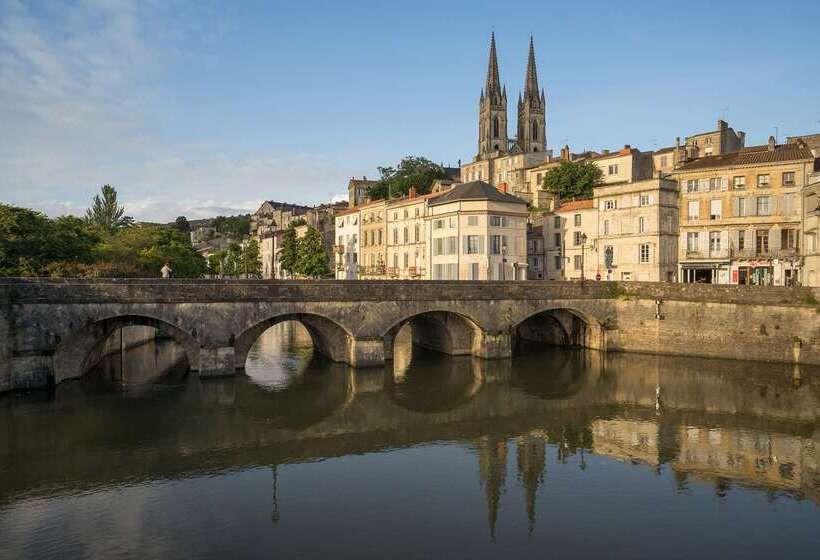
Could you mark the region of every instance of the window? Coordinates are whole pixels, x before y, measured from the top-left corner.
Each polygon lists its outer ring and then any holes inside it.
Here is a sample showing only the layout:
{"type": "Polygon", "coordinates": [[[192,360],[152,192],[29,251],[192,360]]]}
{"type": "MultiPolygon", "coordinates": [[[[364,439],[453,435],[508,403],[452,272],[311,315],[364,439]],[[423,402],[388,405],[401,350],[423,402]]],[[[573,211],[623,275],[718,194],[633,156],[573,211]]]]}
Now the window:
{"type": "Polygon", "coordinates": [[[639,204],[639,205],[643,207],[651,205],[650,204],[650,196],[648,195],[640,195],[639,204]]]}
{"type": "Polygon", "coordinates": [[[770,175],[768,174],[761,174],[757,175],[757,186],[762,188],[769,187],[770,185],[770,175]]]}
{"type": "Polygon", "coordinates": [[[736,234],[736,246],[737,250],[742,251],[745,249],[745,230],[738,230],[736,234]]]}
{"type": "Polygon", "coordinates": [[[458,263],[446,263],[446,268],[447,280],[458,280],[458,263]]]}
{"type": "Polygon", "coordinates": [[[605,235],[609,235],[609,222],[608,220],[604,220],[603,225],[603,234],[605,235]]]}
{"type": "Polygon", "coordinates": [[[562,258],[560,255],[556,255],[555,257],[554,255],[554,268],[557,270],[561,270],[562,258]]]}
{"type": "Polygon", "coordinates": [[[578,231],[574,231],[574,246],[578,246],[582,245],[583,241],[583,236],[582,232],[578,231]]]}
{"type": "Polygon", "coordinates": [[[480,237],[477,235],[469,235],[465,237],[465,254],[480,254],[480,237]]]}
{"type": "Polygon", "coordinates": [[[616,199],[608,199],[604,201],[604,210],[613,210],[617,208],[617,203],[616,199]]]}
{"type": "Polygon", "coordinates": [[[479,280],[479,264],[477,263],[470,263],[469,268],[469,279],[472,280],[479,280]]]}
{"type": "Polygon", "coordinates": [[[718,191],[720,188],[720,179],[718,178],[710,178],[709,181],[709,185],[708,190],[711,191],[718,191]]]}
{"type": "Polygon", "coordinates": [[[393,229],[392,231],[393,235],[393,243],[394,245],[398,244],[398,231],[397,229],[393,229]]]}
{"type": "Polygon", "coordinates": [[[561,219],[559,216],[555,216],[553,221],[554,223],[554,228],[560,228],[561,226],[561,219]]]}
{"type": "Polygon", "coordinates": [[[699,251],[699,232],[687,232],[687,252],[691,253],[699,251]]]}
{"type": "Polygon", "coordinates": [[[688,201],[688,219],[691,221],[699,219],[699,201],[688,201]]]}
{"type": "Polygon", "coordinates": [[[756,230],[756,244],[755,249],[757,254],[761,255],[763,254],[767,254],[769,250],[769,230],[756,230]]]}
{"type": "Polygon", "coordinates": [[[792,250],[797,249],[797,229],[781,229],[781,249],[792,250]]]}
{"type": "Polygon", "coordinates": [[[398,254],[394,254],[393,257],[393,268],[398,268],[398,254]]]}
{"type": "Polygon", "coordinates": [[[618,164],[608,165],[608,174],[610,175],[614,175],[618,174],[618,164]]]}
{"type": "Polygon", "coordinates": [[[420,238],[420,230],[419,225],[415,225],[414,228],[414,242],[419,242],[420,238]]]}
{"type": "Polygon", "coordinates": [[[554,246],[556,247],[560,247],[561,245],[561,234],[559,233],[555,233],[554,236],[554,246]]]}
{"type": "Polygon", "coordinates": [[[418,207],[416,207],[414,213],[415,217],[418,217],[420,211],[418,207]]]}
{"type": "Polygon", "coordinates": [[[404,209],[403,213],[403,217],[406,219],[407,218],[409,214],[408,209],[404,209]]]}
{"type": "Polygon", "coordinates": [[[456,225],[456,221],[457,221],[455,216],[451,216],[448,220],[449,224],[449,228],[455,228],[457,224],[456,225]]]}
{"type": "Polygon", "coordinates": [[[581,226],[581,222],[582,218],[581,214],[575,214],[574,217],[574,225],[577,226],[581,226]]]}
{"type": "Polygon", "coordinates": [[[717,220],[721,219],[722,215],[722,201],[719,199],[711,199],[710,202],[710,220],[717,220]]]}
{"type": "Polygon", "coordinates": [[[408,227],[404,227],[403,230],[403,243],[405,243],[405,244],[409,242],[409,231],[408,227]]]}
{"type": "Polygon", "coordinates": [[[444,279],[444,265],[442,264],[434,264],[433,267],[433,279],[436,280],[440,280],[444,279]]]}
{"type": "Polygon", "coordinates": [[[668,233],[674,233],[674,219],[672,214],[665,215],[666,231],[668,233]]]}
{"type": "Polygon", "coordinates": [[[717,231],[709,231],[709,248],[710,252],[717,252],[721,250],[721,232],[717,231]]]}
{"type": "Polygon", "coordinates": [[[744,176],[737,176],[733,177],[733,188],[736,190],[742,190],[746,188],[746,177],[744,176]]]}
{"type": "Polygon", "coordinates": [[[574,270],[578,270],[577,271],[582,269],[582,257],[581,255],[578,255],[574,256],[574,270]]]}
{"type": "Polygon", "coordinates": [[[382,230],[380,229],[378,230],[377,231],[377,245],[381,245],[382,243],[382,230]]]}
{"type": "Polygon", "coordinates": [[[433,230],[442,229],[445,227],[445,221],[442,219],[438,219],[433,222],[433,230]]]}
{"type": "Polygon", "coordinates": [[[450,236],[446,238],[446,250],[445,255],[453,255],[458,253],[458,236],[450,236]]]}
{"type": "Polygon", "coordinates": [[[444,250],[444,238],[434,238],[433,241],[433,255],[435,256],[442,255],[444,250]]]}
{"type": "Polygon", "coordinates": [[[784,172],[782,175],[782,182],[783,186],[795,186],[795,172],[784,172]]]}
{"type": "Polygon", "coordinates": [[[664,168],[667,166],[668,162],[668,156],[664,155],[665,156],[661,156],[660,161],[660,167],[664,168]]]}
{"type": "Polygon", "coordinates": [[[650,263],[650,246],[647,242],[647,244],[639,244],[639,263],[650,263]]]}
{"type": "Polygon", "coordinates": [[[645,222],[644,217],[639,217],[638,222],[638,232],[640,233],[644,233],[645,229],[645,222]]]}
{"type": "Polygon", "coordinates": [[[490,216],[490,226],[499,227],[506,227],[508,224],[508,220],[506,216],[490,216]]]}
{"type": "Polygon", "coordinates": [[[734,213],[735,217],[743,217],[748,215],[748,211],[746,199],[741,197],[737,197],[733,199],[734,213]]]}
{"type": "Polygon", "coordinates": [[[495,255],[501,254],[503,243],[503,236],[499,235],[490,235],[489,238],[489,242],[490,254],[495,255]]]}
{"type": "Polygon", "coordinates": [[[474,216],[468,216],[467,221],[467,225],[470,226],[478,226],[478,216],[472,215],[474,216]]]}
{"type": "Polygon", "coordinates": [[[692,179],[694,180],[687,180],[686,187],[687,192],[698,192],[699,188],[698,187],[699,183],[697,179],[692,179]]]}
{"type": "Polygon", "coordinates": [[[757,197],[756,202],[756,215],[761,216],[766,216],[770,215],[770,197],[766,196],[761,197],[757,197]]]}

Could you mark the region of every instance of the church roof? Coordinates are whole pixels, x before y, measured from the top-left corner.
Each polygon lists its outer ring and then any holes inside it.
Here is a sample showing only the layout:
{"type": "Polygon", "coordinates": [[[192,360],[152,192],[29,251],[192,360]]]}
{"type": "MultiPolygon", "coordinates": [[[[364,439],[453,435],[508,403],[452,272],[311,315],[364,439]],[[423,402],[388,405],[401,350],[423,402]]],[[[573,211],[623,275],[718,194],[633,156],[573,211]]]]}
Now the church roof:
{"type": "Polygon", "coordinates": [[[483,181],[471,181],[473,182],[464,183],[457,185],[434,200],[429,201],[429,206],[439,205],[464,200],[484,200],[500,202],[517,203],[526,205],[527,202],[517,197],[501,191],[495,187],[483,181]]]}

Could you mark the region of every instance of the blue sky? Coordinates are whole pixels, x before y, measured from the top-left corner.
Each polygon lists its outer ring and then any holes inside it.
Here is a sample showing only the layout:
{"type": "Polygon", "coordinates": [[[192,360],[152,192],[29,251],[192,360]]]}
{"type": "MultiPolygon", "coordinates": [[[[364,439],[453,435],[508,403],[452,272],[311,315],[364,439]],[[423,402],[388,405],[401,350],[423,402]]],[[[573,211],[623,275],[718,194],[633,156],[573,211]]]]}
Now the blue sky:
{"type": "Polygon", "coordinates": [[[820,1],[691,2],[685,11],[680,2],[450,2],[242,2],[155,0],[139,2],[92,0],[33,2],[0,0],[0,201],[38,208],[54,215],[82,212],[94,192],[105,182],[116,186],[130,213],[140,219],[169,220],[180,214],[196,217],[255,209],[264,198],[314,204],[344,194],[349,176],[377,176],[376,168],[412,153],[450,164],[472,158],[476,152],[477,99],[485,78],[489,32],[496,32],[502,81],[508,88],[512,134],[516,97],[523,84],[529,35],[534,35],[540,84],[548,91],[547,142],[556,152],[566,141],[573,150],[616,148],[628,143],[646,150],[672,145],[675,137],[712,129],[720,115],[748,135],[748,144],[762,143],[779,127],[780,137],[820,131],[820,76],[815,70],[816,21],[820,21],[820,1]]]}

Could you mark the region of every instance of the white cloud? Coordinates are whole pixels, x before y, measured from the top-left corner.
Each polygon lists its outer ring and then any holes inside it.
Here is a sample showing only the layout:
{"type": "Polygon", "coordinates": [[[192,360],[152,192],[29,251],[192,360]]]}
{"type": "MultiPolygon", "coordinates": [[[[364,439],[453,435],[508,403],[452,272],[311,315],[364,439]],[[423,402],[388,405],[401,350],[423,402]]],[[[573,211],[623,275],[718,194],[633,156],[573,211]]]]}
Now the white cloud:
{"type": "Polygon", "coordinates": [[[221,213],[254,211],[265,198],[312,204],[329,199],[353,171],[315,154],[282,155],[254,154],[225,155],[215,139],[179,144],[164,139],[156,114],[165,104],[162,90],[153,84],[161,83],[164,62],[179,54],[175,46],[146,38],[169,37],[181,42],[189,32],[210,40],[231,27],[223,22],[215,23],[213,30],[167,26],[178,18],[161,18],[168,2],[145,3],[86,0],[70,5],[48,4],[38,15],[18,0],[0,2],[0,120],[4,130],[0,137],[0,200],[41,209],[49,214],[82,213],[94,192],[105,182],[116,186],[129,214],[142,220],[168,221],[179,215],[202,217],[217,209],[221,213]]]}

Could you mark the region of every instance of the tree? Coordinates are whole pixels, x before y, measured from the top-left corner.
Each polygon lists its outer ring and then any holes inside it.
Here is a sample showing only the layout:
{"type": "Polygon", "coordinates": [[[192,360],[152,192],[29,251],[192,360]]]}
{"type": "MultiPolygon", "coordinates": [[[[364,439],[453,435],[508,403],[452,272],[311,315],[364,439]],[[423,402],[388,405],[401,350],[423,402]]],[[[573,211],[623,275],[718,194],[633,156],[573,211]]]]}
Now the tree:
{"type": "Polygon", "coordinates": [[[233,239],[240,239],[249,234],[250,226],[250,215],[241,215],[239,216],[218,216],[213,220],[212,225],[217,232],[233,239]]]}
{"type": "Polygon", "coordinates": [[[285,271],[292,274],[296,272],[298,252],[296,232],[294,224],[290,224],[282,236],[282,246],[279,257],[281,268],[285,271]]]}
{"type": "Polygon", "coordinates": [[[186,233],[190,233],[191,229],[190,224],[185,216],[179,216],[175,221],[175,227],[181,232],[186,233]]]}
{"type": "Polygon", "coordinates": [[[209,274],[217,276],[222,274],[222,264],[225,257],[225,251],[220,250],[210,254],[207,258],[208,272],[209,274]]]}
{"type": "Polygon", "coordinates": [[[95,250],[97,263],[101,273],[107,276],[140,276],[155,277],[160,275],[160,270],[166,262],[172,267],[174,277],[201,277],[207,270],[207,264],[204,257],[195,251],[190,241],[190,237],[173,227],[142,224],[134,227],[122,229],[115,233],[104,237],[95,250]]]}
{"type": "Polygon", "coordinates": [[[592,198],[594,187],[601,183],[603,174],[600,168],[591,161],[563,161],[559,166],[550,170],[546,175],[543,182],[544,189],[557,195],[563,200],[592,198]]]}
{"type": "Polygon", "coordinates": [[[438,179],[445,179],[447,175],[442,167],[423,157],[407,156],[399,164],[397,168],[391,167],[377,167],[381,177],[378,183],[368,189],[369,196],[374,199],[378,199],[406,195],[411,187],[415,187],[418,194],[424,194],[429,192],[433,182],[438,179]]]}
{"type": "Polygon", "coordinates": [[[240,273],[248,277],[261,278],[262,267],[259,243],[254,239],[250,239],[242,250],[239,263],[240,273]]]}
{"type": "Polygon", "coordinates": [[[327,254],[324,250],[321,235],[315,228],[309,227],[304,237],[298,240],[298,254],[296,270],[297,273],[311,278],[318,278],[327,275],[330,271],[327,254]]]}
{"type": "Polygon", "coordinates": [[[112,233],[119,229],[132,226],[134,222],[133,218],[124,215],[125,209],[124,207],[119,206],[117,199],[117,191],[109,185],[104,185],[101,190],[102,197],[99,195],[95,195],[92,207],[87,210],[86,217],[87,222],[101,231],[109,233],[112,233]]]}

